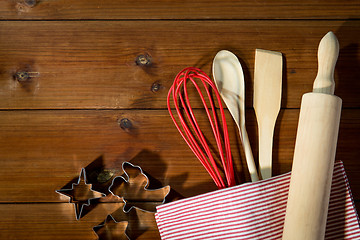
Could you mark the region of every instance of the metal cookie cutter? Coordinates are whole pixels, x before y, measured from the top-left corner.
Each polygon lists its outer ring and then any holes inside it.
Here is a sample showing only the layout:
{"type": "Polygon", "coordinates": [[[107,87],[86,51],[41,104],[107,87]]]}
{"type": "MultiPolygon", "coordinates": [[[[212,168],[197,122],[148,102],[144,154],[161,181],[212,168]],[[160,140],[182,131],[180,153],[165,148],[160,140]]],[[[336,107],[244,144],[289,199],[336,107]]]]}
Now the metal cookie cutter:
{"type": "Polygon", "coordinates": [[[130,239],[126,233],[127,225],[128,227],[128,222],[126,221],[122,221],[118,222],[112,215],[108,215],[106,219],[100,224],[94,227],[93,226],[93,230],[98,237],[98,239],[105,240],[119,239],[120,240],[130,240],[130,239]]]}
{"type": "Polygon", "coordinates": [[[74,204],[75,212],[76,219],[79,220],[81,217],[82,211],[84,206],[89,206],[91,200],[100,198],[106,196],[106,194],[96,191],[92,189],[92,184],[88,184],[86,178],[86,173],[85,168],[82,168],[78,179],[77,183],[72,183],[72,188],[70,189],[64,189],[56,190],[57,193],[64,195],[70,198],[69,203],[70,203],[74,204]]]}
{"type": "Polygon", "coordinates": [[[122,198],[125,204],[123,208],[125,212],[129,212],[134,206],[146,211],[156,212],[156,206],[164,203],[166,198],[170,191],[170,186],[168,185],[164,187],[156,189],[148,189],[149,183],[149,179],[143,171],[140,166],[134,165],[129,162],[123,162],[122,167],[123,173],[124,171],[124,176],[118,176],[113,179],[111,184],[108,189],[111,194],[122,198]],[[149,205],[150,201],[153,204],[149,205]]]}
{"type": "Polygon", "coordinates": [[[153,212],[143,210],[137,207],[133,207],[127,212],[125,212],[122,207],[118,209],[112,213],[111,214],[112,218],[118,222],[124,221],[128,221],[128,226],[126,230],[126,235],[131,239],[137,239],[145,232],[152,231],[158,233],[157,223],[156,222],[155,217],[153,212]]]}
{"type": "Polygon", "coordinates": [[[164,204],[166,196],[170,193],[170,186],[166,186],[158,189],[148,189],[149,183],[149,179],[140,167],[127,162],[123,162],[122,167],[125,176],[118,176],[113,179],[111,184],[109,187],[109,192],[114,196],[122,198],[124,205],[109,215],[107,217],[105,221],[99,225],[94,227],[93,230],[98,237],[105,240],[116,239],[126,239],[137,238],[134,232],[143,232],[149,229],[157,229],[154,214],[156,205],[164,204]],[[127,204],[132,206],[126,208],[127,204]],[[125,222],[127,227],[124,228],[125,222]],[[150,205],[145,203],[151,203],[150,205]],[[118,224],[122,224],[119,227],[118,224]]]}

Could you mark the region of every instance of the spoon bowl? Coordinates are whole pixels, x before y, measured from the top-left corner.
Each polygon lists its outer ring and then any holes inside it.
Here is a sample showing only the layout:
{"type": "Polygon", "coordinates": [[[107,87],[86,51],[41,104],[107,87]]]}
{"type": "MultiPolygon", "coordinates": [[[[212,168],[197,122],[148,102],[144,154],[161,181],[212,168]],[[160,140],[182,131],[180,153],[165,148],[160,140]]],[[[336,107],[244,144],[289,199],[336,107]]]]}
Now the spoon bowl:
{"type": "Polygon", "coordinates": [[[241,65],[237,57],[229,51],[225,50],[221,50],[216,55],[213,61],[213,75],[214,81],[219,92],[235,122],[238,127],[241,141],[244,149],[245,156],[251,179],[254,182],[259,180],[259,178],[253,156],[245,124],[245,90],[244,77],[241,65]]]}

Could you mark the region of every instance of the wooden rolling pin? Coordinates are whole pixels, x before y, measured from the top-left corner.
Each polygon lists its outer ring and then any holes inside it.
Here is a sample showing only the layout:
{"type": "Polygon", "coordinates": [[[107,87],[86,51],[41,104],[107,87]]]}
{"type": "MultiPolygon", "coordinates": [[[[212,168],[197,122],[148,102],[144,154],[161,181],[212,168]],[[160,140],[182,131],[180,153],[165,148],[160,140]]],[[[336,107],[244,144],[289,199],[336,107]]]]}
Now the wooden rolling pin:
{"type": "Polygon", "coordinates": [[[283,235],[283,240],[319,240],[324,239],[330,194],[334,162],[338,135],[342,101],[339,97],[334,96],[334,70],[339,51],[339,44],[335,35],[329,31],[320,42],[318,52],[318,72],[314,84],[312,93],[303,94],[302,100],[295,147],[289,193],[286,212],[283,235]]]}

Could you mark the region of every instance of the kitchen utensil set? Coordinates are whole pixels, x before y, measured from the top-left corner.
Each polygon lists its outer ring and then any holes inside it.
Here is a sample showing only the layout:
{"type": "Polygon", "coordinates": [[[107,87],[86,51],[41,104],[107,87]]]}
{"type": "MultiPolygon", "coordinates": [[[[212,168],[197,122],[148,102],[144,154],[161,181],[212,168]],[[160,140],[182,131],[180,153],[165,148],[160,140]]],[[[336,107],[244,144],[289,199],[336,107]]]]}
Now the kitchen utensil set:
{"type": "MultiPolygon", "coordinates": [[[[254,87],[254,107],[258,122],[259,136],[259,162],[261,177],[264,179],[271,177],[272,163],[272,142],[276,119],[280,109],[282,77],[282,54],[278,52],[256,49],[255,62],[254,87]]],[[[227,107],[239,129],[240,137],[243,146],[246,159],[252,182],[259,180],[248,136],[245,125],[245,88],[244,77],[241,65],[236,56],[232,53],[222,49],[215,57],[213,63],[213,76],[217,87],[227,107]]]]}
{"type": "MultiPolygon", "coordinates": [[[[213,74],[215,85],[205,73],[199,69],[193,68],[187,68],[180,72],[175,78],[174,82],[169,91],[167,101],[168,110],[175,125],[187,144],[208,172],[218,187],[222,188],[226,186],[217,165],[215,158],[203,133],[201,130],[190,103],[187,86],[187,82],[193,84],[198,92],[209,120],[216,142],[228,187],[235,185],[235,180],[227,126],[220,96],[220,94],[234,120],[237,125],[251,179],[254,182],[259,180],[259,177],[254,160],[245,124],[245,87],[243,71],[240,62],[234,54],[225,50],[221,50],[215,57],[213,63],[213,74]],[[215,107],[209,88],[214,93],[218,104],[223,125],[221,134],[217,119],[215,107]],[[181,129],[171,110],[171,103],[173,103],[182,128],[181,129]],[[205,91],[208,101],[206,101],[202,92],[205,91]],[[197,85],[196,80],[200,81],[203,84],[197,85]],[[204,87],[203,91],[200,87],[201,85],[204,87]],[[213,113],[210,114],[209,107],[213,113]],[[223,143],[221,138],[223,135],[223,143]],[[224,145],[225,153],[223,150],[224,145]]],[[[254,99],[254,107],[257,114],[259,129],[259,149],[260,171],[264,179],[271,177],[272,145],[272,139],[277,115],[280,109],[282,70],[282,57],[281,53],[256,49],[256,53],[254,99]]]]}
{"type": "MultiPolygon", "coordinates": [[[[276,119],[280,109],[282,80],[282,54],[278,52],[256,49],[255,60],[254,87],[254,107],[258,122],[259,136],[259,163],[261,178],[264,179],[271,177],[272,165],[272,149],[273,135],[276,119]]],[[[213,76],[217,87],[234,120],[238,127],[250,175],[253,182],[259,180],[248,136],[245,125],[245,87],[243,71],[240,62],[234,54],[225,50],[221,50],[215,57],[213,63],[213,76]]]]}
{"type": "MultiPolygon", "coordinates": [[[[204,139],[194,140],[189,131],[183,123],[178,98],[195,132],[201,134],[190,106],[186,89],[186,80],[194,82],[193,77],[203,78],[211,88],[216,98],[224,125],[220,134],[218,128],[210,121],[219,150],[222,154],[220,135],[224,136],[226,153],[230,152],[229,139],[220,94],[238,128],[251,180],[256,183],[245,184],[192,198],[186,199],[182,202],[162,206],[158,208],[157,218],[161,234],[168,239],[182,239],[185,234],[187,239],[204,239],[210,236],[233,237],[247,236],[239,239],[267,239],[302,240],[337,239],[359,239],[360,233],[359,224],[347,181],[340,186],[333,185],[337,180],[345,178],[336,175],[339,170],[334,169],[334,165],[342,102],[340,98],[334,95],[335,84],[334,79],[334,71],[339,51],[339,44],[335,35],[331,31],[321,39],[318,50],[318,72],[313,85],[313,92],[303,95],[301,104],[291,176],[282,179],[278,176],[272,178],[272,153],[275,124],[281,105],[282,67],[282,53],[256,49],[255,57],[253,105],[258,123],[259,147],[259,175],[256,168],[245,124],[245,88],[243,71],[237,57],[229,51],[223,50],[217,53],[213,62],[213,76],[216,87],[201,70],[186,69],[177,76],[168,94],[174,98],[175,108],[183,125],[185,134],[182,133],[172,114],[168,98],[168,108],[175,124],[186,141],[220,188],[224,187],[218,170],[212,171],[206,161],[201,158],[204,154],[195,148],[198,141],[203,145],[204,139]],[[336,224],[337,218],[351,219],[348,226],[336,224]],[[280,192],[271,197],[265,194],[272,187],[280,192]],[[331,227],[337,226],[344,233],[339,238],[331,227]],[[347,188],[349,192],[347,199],[339,200],[343,195],[342,191],[347,188]],[[179,92],[183,83],[185,101],[179,92]],[[329,206],[329,202],[337,206],[335,211],[329,206]],[[214,207],[214,199],[222,203],[214,207]],[[175,218],[171,217],[174,210],[177,214],[175,218]],[[258,184],[266,184],[257,190],[258,184]],[[184,220],[180,217],[179,213],[184,214],[184,220]],[[275,204],[275,208],[271,209],[271,204],[275,204]],[[191,135],[187,139],[184,135],[191,135]],[[345,208],[344,204],[351,204],[345,208]],[[237,196],[236,189],[240,191],[237,196]],[[278,181],[283,181],[280,186],[278,181]],[[180,211],[183,207],[186,211],[180,211]],[[264,181],[255,182],[260,179],[264,181]],[[169,216],[171,221],[167,222],[169,216]],[[192,232],[196,228],[197,232],[192,232]]],[[[234,185],[233,174],[231,154],[226,154],[226,158],[221,158],[228,186],[234,185]]],[[[213,167],[217,165],[207,146],[202,145],[213,167]]],[[[204,104],[208,116],[211,121],[208,107],[204,104]]],[[[204,103],[203,97],[198,87],[194,84],[199,93],[204,103]]],[[[213,102],[211,108],[216,120],[213,102]]],[[[208,96],[211,100],[210,91],[206,90],[208,96]]]]}

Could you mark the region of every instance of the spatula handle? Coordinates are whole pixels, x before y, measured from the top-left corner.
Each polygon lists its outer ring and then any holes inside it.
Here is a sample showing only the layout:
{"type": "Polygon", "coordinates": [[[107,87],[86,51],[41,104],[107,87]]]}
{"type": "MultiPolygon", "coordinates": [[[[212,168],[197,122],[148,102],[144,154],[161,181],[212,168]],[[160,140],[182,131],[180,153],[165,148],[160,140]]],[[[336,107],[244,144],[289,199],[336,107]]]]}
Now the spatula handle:
{"type": "Polygon", "coordinates": [[[318,53],[318,72],[315,80],[313,86],[313,92],[323,93],[330,94],[334,94],[335,85],[334,76],[334,71],[339,52],[339,43],[334,33],[330,31],[323,37],[319,44],[318,53]]]}
{"type": "Polygon", "coordinates": [[[272,158],[273,140],[273,136],[274,132],[275,122],[271,121],[261,121],[263,122],[259,122],[259,155],[259,162],[261,178],[266,179],[272,177],[272,158]]]}

